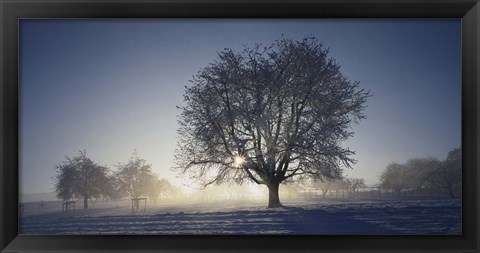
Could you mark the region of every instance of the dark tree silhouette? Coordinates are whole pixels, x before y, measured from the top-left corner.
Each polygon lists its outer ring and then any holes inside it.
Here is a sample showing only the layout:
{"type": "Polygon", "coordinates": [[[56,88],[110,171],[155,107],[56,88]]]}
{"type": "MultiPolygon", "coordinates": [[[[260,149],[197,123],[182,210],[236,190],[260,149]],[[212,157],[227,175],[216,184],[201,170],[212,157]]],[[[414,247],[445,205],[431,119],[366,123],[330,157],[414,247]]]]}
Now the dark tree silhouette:
{"type": "Polygon", "coordinates": [[[429,179],[431,171],[438,170],[442,165],[442,161],[436,158],[432,157],[426,158],[418,158],[410,159],[405,163],[406,171],[406,176],[408,177],[408,181],[406,185],[408,187],[420,191],[427,188],[431,187],[430,179],[429,179]]]}
{"type": "Polygon", "coordinates": [[[448,153],[446,160],[443,161],[440,166],[433,170],[428,174],[428,181],[434,186],[440,189],[447,191],[451,198],[455,198],[455,186],[461,185],[462,181],[462,160],[461,149],[457,148],[448,153]]]}
{"type": "Polygon", "coordinates": [[[116,173],[117,178],[119,181],[120,189],[132,198],[137,198],[142,196],[146,196],[151,183],[153,183],[155,175],[151,172],[151,165],[146,163],[146,159],[140,159],[135,151],[134,153],[127,163],[117,165],[118,169],[116,173]]]}
{"type": "Polygon", "coordinates": [[[380,177],[380,184],[382,188],[387,189],[393,189],[398,195],[403,190],[407,188],[411,181],[409,176],[407,167],[403,164],[395,163],[390,163],[385,169],[382,173],[380,177]]]}
{"type": "Polygon", "coordinates": [[[322,193],[322,196],[325,197],[329,191],[332,185],[333,180],[314,180],[312,183],[313,188],[316,189],[320,189],[322,193]]]}
{"type": "Polygon", "coordinates": [[[88,209],[88,200],[92,198],[98,198],[102,196],[106,196],[107,188],[110,181],[107,175],[108,168],[101,166],[97,164],[87,157],[85,151],[80,151],[78,156],[71,158],[67,156],[64,162],[55,166],[58,175],[55,178],[55,187],[58,197],[64,200],[75,198],[83,198],[84,202],[84,209],[88,209]]]}
{"type": "Polygon", "coordinates": [[[340,65],[333,59],[328,57],[328,50],[314,38],[307,38],[297,41],[283,37],[267,48],[258,44],[239,53],[227,48],[220,53],[216,61],[199,71],[192,81],[193,85],[186,88],[184,99],[186,105],[180,108],[182,112],[179,119],[179,143],[175,156],[179,171],[183,173],[189,173],[205,185],[231,180],[240,183],[247,180],[266,185],[269,190],[269,207],[281,206],[278,193],[279,185],[286,180],[293,181],[299,177],[324,178],[329,179],[341,177],[342,166],[350,167],[355,161],[351,156],[355,152],[341,146],[341,142],[354,135],[349,126],[366,117],[363,112],[369,93],[359,87],[359,83],[348,80],[340,71],[340,65]]]}
{"type": "Polygon", "coordinates": [[[363,188],[367,187],[366,186],[365,182],[363,178],[347,178],[346,181],[349,187],[349,189],[353,194],[357,193],[359,189],[363,188]]]}

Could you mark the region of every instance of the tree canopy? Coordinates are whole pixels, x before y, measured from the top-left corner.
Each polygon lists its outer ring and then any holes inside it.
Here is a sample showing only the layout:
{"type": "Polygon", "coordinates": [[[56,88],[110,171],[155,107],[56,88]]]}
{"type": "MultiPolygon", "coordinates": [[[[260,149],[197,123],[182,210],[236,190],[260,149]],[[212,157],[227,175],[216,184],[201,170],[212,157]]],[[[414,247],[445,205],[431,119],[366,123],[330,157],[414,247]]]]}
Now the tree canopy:
{"type": "Polygon", "coordinates": [[[88,200],[92,198],[97,198],[104,195],[107,191],[106,187],[109,187],[108,168],[97,164],[87,157],[85,151],[80,151],[78,155],[72,158],[66,156],[66,160],[55,166],[57,173],[55,180],[55,188],[57,193],[57,197],[64,200],[68,200],[74,198],[84,198],[84,208],[88,209],[88,200]]]}
{"type": "Polygon", "coordinates": [[[354,134],[350,126],[365,118],[364,110],[370,93],[359,87],[359,82],[351,81],[342,74],[339,64],[332,58],[328,57],[328,50],[316,38],[308,37],[299,41],[283,37],[269,46],[256,45],[237,52],[231,49],[226,49],[218,54],[218,59],[200,70],[192,81],[192,85],[185,88],[184,100],[186,105],[181,107],[179,137],[175,158],[179,172],[200,180],[205,185],[232,180],[240,184],[246,180],[265,185],[269,188],[269,207],[281,206],[278,194],[279,184],[285,181],[293,181],[297,178],[304,177],[333,179],[341,177],[343,167],[349,167],[356,162],[351,156],[355,152],[340,145],[354,134]]]}
{"type": "Polygon", "coordinates": [[[382,173],[380,177],[381,185],[383,188],[395,190],[398,193],[404,190],[412,189],[422,191],[427,190],[433,192],[446,193],[452,198],[456,197],[456,194],[461,192],[462,164],[461,149],[457,148],[449,152],[446,159],[442,161],[436,158],[431,157],[427,158],[419,158],[409,159],[405,164],[393,163],[389,164],[382,173]]]}
{"type": "Polygon", "coordinates": [[[84,199],[84,208],[88,208],[88,199],[107,198],[117,202],[126,196],[133,198],[144,197],[148,196],[156,202],[159,196],[166,198],[170,196],[177,197],[181,195],[181,191],[172,185],[168,180],[158,178],[158,176],[152,172],[150,164],[147,164],[146,160],[139,157],[135,151],[126,163],[118,163],[116,171],[112,171],[108,168],[97,164],[87,157],[85,151],[80,151],[78,156],[71,158],[67,156],[65,161],[55,166],[57,174],[54,178],[55,189],[57,193],[57,197],[65,201],[80,198],[84,199]]]}
{"type": "Polygon", "coordinates": [[[146,160],[139,157],[135,151],[134,153],[126,163],[118,164],[116,174],[119,181],[121,191],[125,192],[127,194],[132,198],[136,198],[147,195],[156,177],[152,172],[150,164],[147,164],[146,160]]]}

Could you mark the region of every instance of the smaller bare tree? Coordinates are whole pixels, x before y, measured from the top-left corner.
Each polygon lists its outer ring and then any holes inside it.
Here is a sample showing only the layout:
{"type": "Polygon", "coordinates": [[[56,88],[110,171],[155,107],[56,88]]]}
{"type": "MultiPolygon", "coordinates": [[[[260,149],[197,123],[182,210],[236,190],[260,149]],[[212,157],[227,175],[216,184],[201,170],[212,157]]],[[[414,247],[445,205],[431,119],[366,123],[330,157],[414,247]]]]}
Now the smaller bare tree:
{"type": "Polygon", "coordinates": [[[57,176],[55,178],[55,187],[58,197],[64,200],[75,198],[82,198],[84,201],[84,209],[88,209],[88,200],[106,196],[106,192],[110,182],[107,175],[108,173],[108,168],[97,164],[86,156],[86,151],[80,151],[78,155],[72,158],[66,156],[66,160],[60,164],[56,165],[55,168],[57,172],[57,176]]]}
{"type": "Polygon", "coordinates": [[[320,189],[321,192],[323,197],[325,197],[328,193],[332,185],[332,183],[334,180],[319,179],[315,179],[314,181],[313,179],[312,185],[314,189],[320,189]]]}
{"type": "Polygon", "coordinates": [[[135,151],[131,157],[128,162],[121,164],[117,165],[117,172],[116,174],[118,178],[121,190],[125,192],[126,194],[132,198],[136,198],[147,195],[150,185],[153,181],[152,179],[154,176],[151,170],[151,165],[146,163],[146,160],[139,158],[136,151],[135,151]]]}
{"type": "Polygon", "coordinates": [[[407,180],[406,187],[418,190],[422,190],[430,187],[429,178],[431,172],[440,168],[442,162],[436,158],[430,157],[428,158],[417,158],[408,160],[405,164],[406,176],[407,180]]]}
{"type": "Polygon", "coordinates": [[[401,194],[399,193],[406,188],[409,183],[408,181],[407,168],[406,166],[398,163],[390,163],[383,172],[380,177],[381,187],[388,190],[390,189],[394,190],[397,194],[401,194]]]}
{"type": "Polygon", "coordinates": [[[349,190],[353,193],[357,193],[359,189],[363,188],[367,187],[366,186],[365,182],[363,178],[347,178],[346,181],[347,182],[349,186],[349,190]]]}

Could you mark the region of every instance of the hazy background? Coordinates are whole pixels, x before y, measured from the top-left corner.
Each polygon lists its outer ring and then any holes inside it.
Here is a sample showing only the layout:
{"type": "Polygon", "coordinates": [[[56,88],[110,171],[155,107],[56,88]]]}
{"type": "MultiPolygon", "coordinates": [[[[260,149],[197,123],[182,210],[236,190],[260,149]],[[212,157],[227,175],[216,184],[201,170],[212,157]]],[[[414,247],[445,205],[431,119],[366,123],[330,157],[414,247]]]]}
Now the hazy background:
{"type": "Polygon", "coordinates": [[[354,170],[346,170],[346,175],[364,178],[368,185],[377,183],[378,177],[387,164],[394,161],[402,163],[411,158],[433,156],[444,160],[449,151],[461,145],[461,32],[460,19],[374,20],[222,20],[218,19],[98,20],[45,20],[25,19],[20,21],[20,194],[53,192],[54,166],[65,159],[65,155],[74,156],[81,150],[86,150],[88,156],[98,163],[111,167],[119,162],[126,162],[134,150],[151,164],[154,172],[187,191],[195,190],[169,169],[173,166],[173,152],[176,146],[177,115],[181,112],[175,106],[182,105],[184,88],[200,68],[215,60],[218,52],[225,48],[242,49],[242,45],[269,44],[282,35],[300,39],[306,36],[315,36],[330,49],[330,55],[340,63],[342,72],[350,79],[360,81],[361,87],[371,91],[372,97],[367,101],[366,120],[353,127],[354,137],[343,144],[356,152],[354,170]]]}

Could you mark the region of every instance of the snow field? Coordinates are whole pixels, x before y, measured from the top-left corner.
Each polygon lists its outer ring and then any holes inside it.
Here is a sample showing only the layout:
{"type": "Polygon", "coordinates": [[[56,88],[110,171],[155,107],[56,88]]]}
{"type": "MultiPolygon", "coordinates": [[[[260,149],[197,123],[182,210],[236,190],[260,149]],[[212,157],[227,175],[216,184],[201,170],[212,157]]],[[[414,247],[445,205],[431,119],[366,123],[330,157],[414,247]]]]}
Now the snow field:
{"type": "Polygon", "coordinates": [[[146,213],[132,213],[130,202],[114,203],[97,203],[94,208],[85,210],[81,204],[77,203],[76,210],[61,212],[61,202],[47,202],[43,211],[38,210],[33,202],[24,204],[24,211],[19,220],[21,234],[278,234],[359,235],[413,234],[422,235],[428,234],[461,235],[461,201],[457,199],[418,199],[414,200],[402,199],[320,199],[298,199],[285,202],[283,208],[267,209],[265,201],[213,201],[201,203],[183,203],[177,202],[148,204],[146,213]]]}

